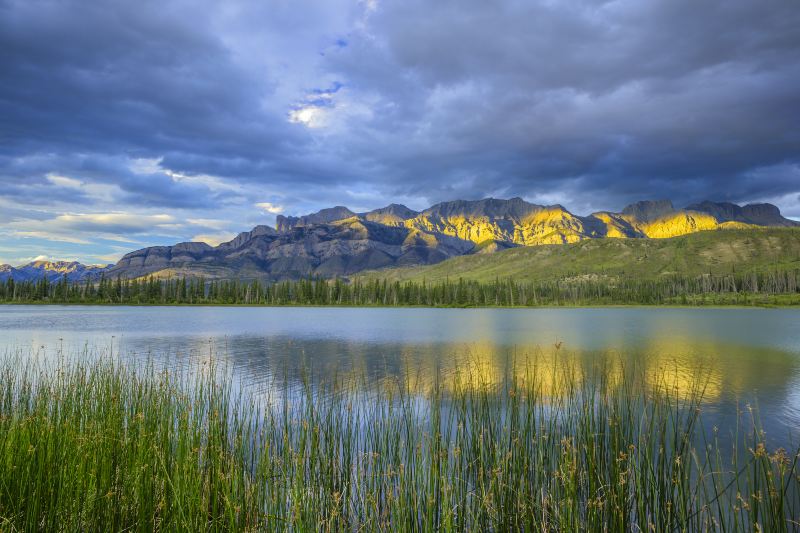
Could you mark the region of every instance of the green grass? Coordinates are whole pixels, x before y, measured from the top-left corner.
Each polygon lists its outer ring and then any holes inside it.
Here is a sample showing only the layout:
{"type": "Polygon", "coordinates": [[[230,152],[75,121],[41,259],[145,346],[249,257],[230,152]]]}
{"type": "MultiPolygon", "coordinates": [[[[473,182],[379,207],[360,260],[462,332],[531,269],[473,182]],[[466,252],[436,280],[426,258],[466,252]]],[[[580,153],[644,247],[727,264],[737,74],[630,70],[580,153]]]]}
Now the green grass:
{"type": "Polygon", "coordinates": [[[435,265],[382,270],[366,273],[362,277],[403,281],[407,280],[435,282],[460,278],[485,282],[510,278],[518,282],[606,277],[615,279],[623,277],[642,281],[654,279],[671,274],[694,276],[711,273],[724,274],[772,269],[792,269],[800,267],[800,228],[766,228],[762,229],[707,231],[669,239],[604,239],[588,240],[573,244],[515,248],[490,254],[481,254],[456,257],[435,265]]]}
{"type": "Polygon", "coordinates": [[[700,421],[702,390],[638,389],[630,379],[585,380],[566,367],[556,374],[540,375],[537,365],[515,369],[501,385],[489,385],[477,367],[419,388],[401,384],[360,385],[357,399],[342,381],[332,381],[327,388],[306,384],[297,398],[277,400],[270,406],[247,394],[236,394],[227,375],[202,365],[196,372],[159,371],[150,364],[136,369],[111,359],[75,361],[45,368],[12,356],[0,362],[0,521],[3,530],[124,531],[245,531],[268,530],[313,531],[510,531],[791,531],[800,527],[800,482],[797,451],[767,450],[756,420],[747,411],[726,445],[716,431],[706,433],[700,421]]]}

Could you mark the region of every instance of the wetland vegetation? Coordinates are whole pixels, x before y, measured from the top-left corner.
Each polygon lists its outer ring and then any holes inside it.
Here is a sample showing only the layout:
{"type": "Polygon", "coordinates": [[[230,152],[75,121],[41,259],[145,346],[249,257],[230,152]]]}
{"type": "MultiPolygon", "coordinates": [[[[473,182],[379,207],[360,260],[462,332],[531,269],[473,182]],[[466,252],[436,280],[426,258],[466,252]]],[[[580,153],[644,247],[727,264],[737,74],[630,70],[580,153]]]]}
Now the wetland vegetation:
{"type": "Polygon", "coordinates": [[[225,371],[209,363],[173,368],[80,355],[44,363],[9,354],[0,363],[0,518],[8,530],[202,531],[231,530],[345,531],[460,531],[469,529],[547,531],[792,531],[800,527],[800,449],[769,449],[755,410],[743,408],[735,427],[709,428],[702,423],[703,380],[697,380],[691,388],[623,377],[636,369],[598,369],[596,380],[565,366],[550,372],[534,362],[512,368],[501,381],[487,380],[481,368],[465,366],[455,373],[412,386],[400,380],[355,383],[332,376],[325,384],[301,379],[299,387],[278,389],[263,397],[238,388],[225,371]]]}

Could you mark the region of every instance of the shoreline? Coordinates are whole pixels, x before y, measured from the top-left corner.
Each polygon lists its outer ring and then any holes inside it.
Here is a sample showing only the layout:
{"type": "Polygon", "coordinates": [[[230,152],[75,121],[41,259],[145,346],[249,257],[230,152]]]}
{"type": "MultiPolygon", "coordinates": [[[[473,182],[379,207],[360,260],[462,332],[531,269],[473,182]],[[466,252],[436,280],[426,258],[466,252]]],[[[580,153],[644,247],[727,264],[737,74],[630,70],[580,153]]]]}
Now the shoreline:
{"type": "Polygon", "coordinates": [[[609,309],[634,308],[689,309],[800,309],[800,304],[720,304],[698,305],[676,304],[593,304],[571,305],[499,306],[439,306],[417,305],[343,305],[301,304],[285,304],[277,305],[273,304],[201,303],[97,303],[71,302],[1,302],[0,306],[50,306],[73,307],[173,307],[246,308],[327,308],[374,309],[506,309],[513,310],[536,309],[609,309]]]}

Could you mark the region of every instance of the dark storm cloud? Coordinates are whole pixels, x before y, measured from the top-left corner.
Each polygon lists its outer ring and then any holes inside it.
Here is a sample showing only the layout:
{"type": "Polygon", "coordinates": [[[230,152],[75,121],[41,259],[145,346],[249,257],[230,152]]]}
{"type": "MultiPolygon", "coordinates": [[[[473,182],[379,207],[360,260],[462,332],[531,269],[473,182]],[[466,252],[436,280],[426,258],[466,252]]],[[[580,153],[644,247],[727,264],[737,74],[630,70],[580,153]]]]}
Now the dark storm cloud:
{"type": "MultiPolygon", "coordinates": [[[[288,211],[351,202],[355,208],[405,199],[417,205],[459,197],[524,196],[535,201],[559,202],[577,211],[622,207],[628,200],[665,196],[681,204],[704,199],[743,201],[780,198],[783,209],[800,217],[800,129],[800,6],[793,0],[555,2],[442,0],[438,1],[152,2],[53,0],[0,0],[0,176],[9,196],[39,198],[52,172],[92,184],[118,187],[111,195],[115,205],[210,210],[224,206],[283,198],[288,211]],[[158,170],[136,171],[136,162],[158,160],[158,170]]],[[[80,202],[87,197],[81,188],[60,187],[60,200],[80,202]]]]}
{"type": "Polygon", "coordinates": [[[233,64],[229,52],[187,4],[178,14],[161,2],[74,2],[35,1],[5,2],[1,8],[0,45],[2,56],[0,74],[6,82],[0,90],[3,118],[2,134],[6,152],[23,151],[154,154],[176,151],[229,154],[229,147],[244,139],[255,140],[266,150],[281,143],[276,132],[259,124],[258,99],[266,84],[233,64]]]}
{"type": "Polygon", "coordinates": [[[565,191],[565,202],[576,195],[598,199],[613,207],[638,197],[665,196],[682,203],[703,197],[744,201],[800,190],[793,167],[800,156],[800,47],[800,9],[794,2],[671,2],[547,3],[490,3],[438,2],[432,6],[418,2],[388,3],[378,10],[372,23],[381,46],[351,46],[352,56],[341,55],[342,68],[367,87],[378,77],[380,88],[403,106],[384,115],[402,132],[438,148],[431,153],[401,144],[393,166],[409,169],[409,174],[428,176],[447,195],[453,183],[435,179],[454,167],[473,175],[476,196],[503,185],[509,194],[532,195],[565,191]],[[788,172],[761,180],[759,170],[780,165],[788,172]]]}

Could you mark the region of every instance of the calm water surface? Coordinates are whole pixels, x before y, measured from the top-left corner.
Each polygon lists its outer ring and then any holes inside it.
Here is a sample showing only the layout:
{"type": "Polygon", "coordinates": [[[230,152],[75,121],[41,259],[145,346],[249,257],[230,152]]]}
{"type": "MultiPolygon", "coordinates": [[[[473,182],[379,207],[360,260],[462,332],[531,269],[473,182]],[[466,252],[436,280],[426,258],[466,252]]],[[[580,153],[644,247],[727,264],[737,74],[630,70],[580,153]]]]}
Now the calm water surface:
{"type": "Polygon", "coordinates": [[[274,392],[277,382],[299,380],[300,369],[312,369],[312,380],[354,369],[368,380],[395,379],[418,385],[429,383],[436,371],[445,376],[468,366],[479,369],[481,381],[500,381],[511,361],[535,361],[540,375],[548,376],[567,363],[587,375],[600,366],[613,372],[615,368],[637,366],[646,370],[647,378],[687,392],[701,381],[705,389],[705,420],[725,430],[733,426],[737,407],[756,406],[772,443],[789,446],[800,438],[800,309],[678,309],[640,308],[590,309],[401,309],[217,307],[116,307],[0,306],[0,350],[44,358],[83,351],[118,354],[128,358],[149,357],[166,361],[202,361],[211,359],[228,364],[242,385],[256,392],[274,392]]]}

